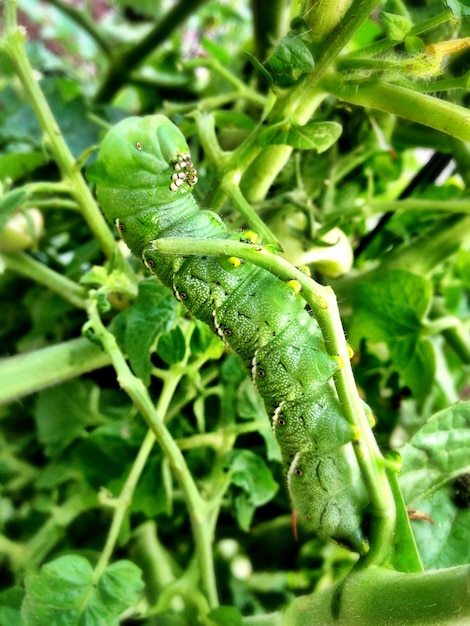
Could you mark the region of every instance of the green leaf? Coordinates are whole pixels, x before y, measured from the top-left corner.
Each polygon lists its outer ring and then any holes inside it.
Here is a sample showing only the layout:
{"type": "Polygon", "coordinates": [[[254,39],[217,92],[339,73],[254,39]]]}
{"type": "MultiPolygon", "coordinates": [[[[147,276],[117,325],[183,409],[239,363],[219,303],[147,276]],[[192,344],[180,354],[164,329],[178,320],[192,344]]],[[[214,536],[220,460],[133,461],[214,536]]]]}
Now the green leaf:
{"type": "Polygon", "coordinates": [[[222,355],[224,351],[224,344],[218,336],[214,334],[207,324],[193,318],[194,328],[190,340],[190,353],[196,356],[205,354],[210,358],[215,359],[219,359],[222,355]]]}
{"type": "Polygon", "coordinates": [[[247,493],[242,492],[236,496],[235,500],[235,504],[236,518],[239,525],[242,530],[246,532],[249,532],[252,522],[254,514],[256,508],[252,501],[247,493]]]}
{"type": "Polygon", "coordinates": [[[468,539],[470,528],[470,509],[459,509],[454,501],[455,491],[454,482],[457,477],[470,472],[470,402],[462,402],[438,413],[428,420],[400,451],[403,459],[402,471],[399,480],[404,499],[408,507],[429,515],[432,521],[422,520],[412,521],[412,527],[421,556],[425,568],[444,567],[466,563],[470,560],[470,546],[468,539]]]}
{"type": "Polygon", "coordinates": [[[24,188],[18,188],[7,193],[0,199],[0,230],[2,230],[5,225],[13,215],[17,208],[19,208],[25,201],[28,198],[29,194],[24,188]]]}
{"type": "Polygon", "coordinates": [[[39,574],[27,576],[25,580],[26,594],[22,609],[22,614],[25,626],[43,626],[47,624],[61,624],[61,626],[85,626],[89,624],[105,624],[109,626],[119,625],[119,616],[123,611],[136,603],[143,585],[140,569],[129,561],[118,561],[107,568],[96,584],[93,569],[85,558],[74,555],[61,557],[43,566],[39,574]]]}
{"type": "Polygon", "coordinates": [[[324,152],[334,144],[340,136],[342,132],[342,126],[335,122],[317,122],[313,121],[309,122],[303,126],[296,125],[286,119],[284,121],[268,126],[260,132],[259,141],[261,145],[266,146],[274,144],[279,145],[289,145],[297,149],[304,150],[315,150],[319,153],[324,152]]]}
{"type": "Polygon", "coordinates": [[[134,373],[141,378],[147,386],[150,382],[150,373],[152,369],[150,350],[158,336],[170,329],[176,317],[177,303],[168,290],[152,277],[139,283],[139,294],[129,312],[124,338],[124,348],[128,355],[134,373]]]}
{"type": "Polygon", "coordinates": [[[300,34],[296,32],[290,32],[287,36],[281,39],[269,57],[263,64],[264,69],[268,72],[271,82],[278,87],[287,87],[294,84],[305,74],[312,71],[315,65],[314,58],[306,42],[304,42],[300,34]]]}
{"type": "Polygon", "coordinates": [[[29,152],[27,153],[20,153],[1,155],[0,158],[0,175],[3,180],[7,179],[16,180],[22,178],[30,172],[32,172],[48,161],[47,160],[45,153],[35,152],[29,152]]]}
{"type": "Polygon", "coordinates": [[[256,507],[264,505],[275,495],[278,490],[278,485],[274,479],[270,470],[265,463],[262,458],[249,450],[235,450],[232,454],[230,464],[232,482],[246,493],[251,504],[256,507]]]}
{"type": "Polygon", "coordinates": [[[11,626],[13,623],[16,626],[23,626],[23,621],[20,612],[21,606],[25,593],[21,587],[11,587],[0,592],[0,626],[11,626]]]}
{"type": "Polygon", "coordinates": [[[186,342],[182,330],[178,326],[167,332],[162,334],[158,339],[157,352],[162,359],[169,365],[181,362],[185,356],[186,350],[186,342]]]}
{"type": "Polygon", "coordinates": [[[413,392],[418,397],[423,397],[429,390],[433,382],[436,370],[435,355],[431,342],[426,339],[417,339],[412,337],[401,340],[396,339],[390,346],[392,359],[398,368],[405,383],[413,392]]]}
{"type": "Polygon", "coordinates": [[[392,360],[407,384],[418,397],[426,393],[432,382],[435,368],[433,351],[428,339],[420,337],[423,327],[422,320],[430,305],[431,285],[427,279],[402,270],[394,270],[379,278],[374,277],[359,284],[352,295],[352,305],[354,311],[349,329],[349,340],[352,345],[359,345],[361,339],[365,338],[373,343],[386,342],[389,346],[392,360]]]}
{"type": "Polygon", "coordinates": [[[255,128],[256,124],[252,118],[246,114],[238,111],[228,110],[219,110],[214,112],[214,117],[216,125],[219,128],[229,129],[252,130],[255,128]]]}
{"type": "Polygon", "coordinates": [[[56,457],[71,443],[82,435],[85,428],[92,425],[102,423],[106,418],[97,410],[95,394],[99,392],[98,388],[88,381],[76,379],[40,392],[35,412],[35,417],[39,440],[45,447],[45,453],[50,457],[56,457]]]}
{"type": "Polygon", "coordinates": [[[408,18],[403,16],[383,11],[379,13],[379,18],[384,26],[384,28],[387,38],[393,41],[402,41],[407,35],[412,28],[412,24],[408,18]]]}
{"type": "Polygon", "coordinates": [[[243,618],[241,613],[236,607],[230,606],[219,606],[208,613],[207,617],[211,625],[218,626],[243,626],[243,618]]]}

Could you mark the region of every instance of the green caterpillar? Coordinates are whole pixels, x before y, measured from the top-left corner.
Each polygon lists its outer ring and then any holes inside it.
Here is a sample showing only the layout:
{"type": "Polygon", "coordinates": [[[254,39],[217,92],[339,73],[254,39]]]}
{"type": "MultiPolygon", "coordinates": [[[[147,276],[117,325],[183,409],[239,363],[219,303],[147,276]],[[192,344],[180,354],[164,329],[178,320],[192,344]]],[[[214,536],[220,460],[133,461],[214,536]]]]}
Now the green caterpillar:
{"type": "Polygon", "coordinates": [[[176,297],[191,314],[208,324],[243,361],[264,401],[286,467],[287,484],[296,518],[324,539],[328,538],[362,554],[368,549],[360,526],[364,505],[355,458],[349,454],[354,433],[344,418],[329,380],[338,368],[338,361],[327,354],[318,324],[306,309],[296,281],[283,282],[267,271],[233,257],[178,257],[160,254],[151,241],[164,237],[236,239],[253,243],[256,239],[253,232],[228,234],[222,220],[212,212],[200,209],[190,190],[198,181],[185,138],[176,126],[161,114],[142,118],[134,117],[125,119],[110,130],[103,141],[97,161],[88,168],[88,178],[96,183],[97,195],[107,219],[115,224],[134,255],[143,259],[149,270],[173,290],[176,297]]]}

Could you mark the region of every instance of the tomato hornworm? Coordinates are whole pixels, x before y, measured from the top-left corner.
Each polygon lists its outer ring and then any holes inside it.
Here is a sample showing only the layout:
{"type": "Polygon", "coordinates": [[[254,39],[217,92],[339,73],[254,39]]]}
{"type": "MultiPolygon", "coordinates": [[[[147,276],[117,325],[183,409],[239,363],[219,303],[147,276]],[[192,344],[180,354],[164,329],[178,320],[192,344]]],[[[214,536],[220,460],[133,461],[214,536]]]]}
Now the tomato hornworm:
{"type": "Polygon", "coordinates": [[[134,255],[142,259],[150,271],[173,290],[176,297],[191,314],[208,324],[243,361],[264,401],[285,465],[288,490],[297,519],[325,539],[329,538],[363,555],[368,549],[361,527],[364,506],[363,487],[357,480],[358,468],[351,447],[355,432],[342,415],[340,404],[331,385],[331,378],[339,366],[337,360],[326,352],[321,331],[300,293],[297,281],[284,282],[265,270],[235,257],[162,255],[151,242],[163,237],[235,239],[255,243],[256,235],[252,232],[229,234],[223,221],[213,212],[200,209],[192,193],[197,177],[185,138],[179,129],[163,115],[127,118],[111,128],[102,143],[97,161],[88,168],[88,178],[96,184],[97,197],[108,220],[115,224],[134,255]]]}

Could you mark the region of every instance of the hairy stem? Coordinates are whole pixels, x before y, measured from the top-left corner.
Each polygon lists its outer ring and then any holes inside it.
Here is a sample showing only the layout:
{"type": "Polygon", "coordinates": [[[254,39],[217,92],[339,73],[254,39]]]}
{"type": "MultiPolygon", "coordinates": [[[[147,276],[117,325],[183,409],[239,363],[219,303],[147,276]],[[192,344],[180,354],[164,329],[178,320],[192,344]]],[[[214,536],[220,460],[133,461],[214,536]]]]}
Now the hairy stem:
{"type": "Polygon", "coordinates": [[[77,338],[57,345],[44,348],[31,352],[0,360],[0,404],[7,403],[50,386],[58,384],[109,365],[112,359],[98,346],[85,338],[77,338]]]}
{"type": "Polygon", "coordinates": [[[462,107],[435,97],[403,87],[379,81],[367,81],[360,83],[356,81],[350,82],[346,80],[340,74],[334,74],[323,77],[322,84],[324,89],[340,100],[353,104],[393,114],[397,116],[442,132],[464,141],[470,141],[470,127],[468,110],[462,107]]]}
{"type": "Polygon", "coordinates": [[[87,290],[71,280],[37,261],[31,256],[25,253],[16,253],[1,255],[6,269],[7,269],[38,283],[49,289],[60,296],[65,300],[80,309],[86,309],[88,291],[87,290]]]}
{"type": "Polygon", "coordinates": [[[115,337],[106,330],[99,316],[96,299],[92,299],[88,311],[90,320],[87,326],[87,330],[92,330],[109,355],[116,371],[119,384],[132,400],[142,415],[169,462],[173,472],[184,494],[189,515],[200,568],[201,579],[210,605],[217,606],[218,602],[216,583],[212,553],[212,525],[208,523],[208,517],[211,513],[207,504],[200,495],[183,455],[164,423],[162,416],[153,405],[147,390],[141,380],[133,375],[117,345],[115,337]]]}
{"type": "Polygon", "coordinates": [[[314,624],[335,624],[335,626],[361,626],[365,624],[392,624],[398,626],[434,626],[438,624],[450,626],[456,626],[468,623],[470,618],[470,595],[468,591],[468,566],[463,566],[420,573],[399,573],[387,569],[375,568],[351,574],[333,588],[315,594],[303,596],[293,601],[284,613],[283,626],[310,626],[314,624]]]}

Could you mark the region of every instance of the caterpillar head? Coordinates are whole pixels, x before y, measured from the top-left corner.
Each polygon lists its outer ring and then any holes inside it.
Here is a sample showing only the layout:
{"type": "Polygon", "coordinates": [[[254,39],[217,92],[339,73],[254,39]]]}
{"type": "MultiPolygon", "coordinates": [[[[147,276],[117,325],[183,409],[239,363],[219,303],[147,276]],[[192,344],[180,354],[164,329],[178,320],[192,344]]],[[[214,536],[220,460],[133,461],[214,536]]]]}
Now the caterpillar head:
{"type": "MultiPolygon", "coordinates": [[[[130,188],[159,184],[166,180],[168,189],[174,180],[183,180],[191,185],[196,182],[189,154],[189,150],[185,137],[177,127],[162,114],[143,117],[131,117],[124,119],[109,130],[102,143],[97,161],[87,169],[87,176],[93,182],[130,188]]],[[[182,183],[176,183],[177,187],[182,183]]]]}
{"type": "Polygon", "coordinates": [[[198,180],[190,158],[188,145],[181,131],[163,115],[154,115],[141,118],[137,117],[126,118],[109,130],[102,143],[96,162],[87,169],[87,177],[96,184],[96,193],[104,214],[110,223],[115,224],[121,236],[135,255],[139,258],[150,241],[156,238],[178,220],[178,209],[188,201],[192,187],[198,180]]]}

